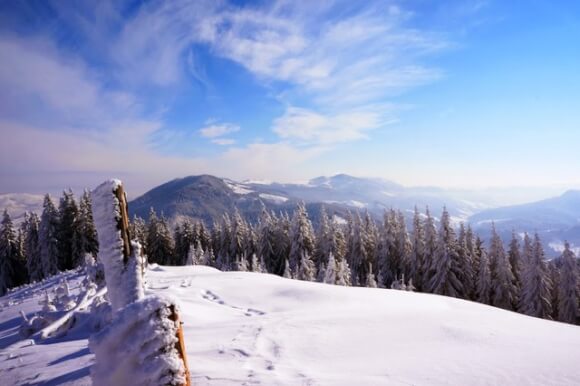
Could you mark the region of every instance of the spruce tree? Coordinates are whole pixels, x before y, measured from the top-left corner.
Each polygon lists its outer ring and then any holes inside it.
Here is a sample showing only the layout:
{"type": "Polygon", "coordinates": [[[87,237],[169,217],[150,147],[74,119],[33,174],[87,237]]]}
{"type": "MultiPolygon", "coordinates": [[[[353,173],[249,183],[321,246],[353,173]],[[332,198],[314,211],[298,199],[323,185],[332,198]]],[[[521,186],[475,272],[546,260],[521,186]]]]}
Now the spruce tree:
{"type": "Polygon", "coordinates": [[[444,208],[441,219],[439,235],[432,268],[433,275],[429,283],[429,288],[432,293],[454,297],[462,297],[464,289],[463,287],[461,267],[459,259],[458,242],[454,231],[450,221],[450,216],[446,208],[444,208]]]}
{"type": "Polygon", "coordinates": [[[492,305],[509,310],[514,310],[517,304],[516,289],[512,270],[501,239],[495,228],[495,225],[492,225],[492,234],[489,252],[490,261],[492,261],[492,305]]]}
{"type": "Polygon", "coordinates": [[[424,284],[423,280],[425,275],[423,269],[424,269],[425,249],[425,238],[423,225],[417,208],[415,205],[414,211],[412,241],[412,247],[409,259],[410,270],[410,276],[413,280],[418,291],[423,291],[424,284]]]}
{"type": "Polygon", "coordinates": [[[26,264],[30,282],[36,282],[41,281],[44,277],[44,273],[42,268],[41,253],[39,238],[39,231],[40,221],[36,213],[31,213],[24,224],[26,231],[25,241],[25,247],[27,260],[26,264]]]}
{"type": "Polygon", "coordinates": [[[426,217],[424,225],[425,233],[425,246],[424,253],[425,253],[423,261],[424,262],[422,271],[424,276],[423,283],[423,290],[430,291],[429,285],[434,275],[433,269],[437,247],[437,242],[438,236],[434,218],[431,215],[428,206],[426,209],[426,217]]]}
{"type": "Polygon", "coordinates": [[[39,228],[39,242],[41,254],[41,260],[43,275],[43,277],[48,277],[58,272],[59,244],[58,235],[59,235],[58,212],[50,196],[47,194],[44,199],[43,208],[39,228]]]}
{"type": "Polygon", "coordinates": [[[7,210],[4,210],[0,230],[0,296],[3,296],[11,288],[15,286],[17,282],[15,264],[18,252],[17,237],[10,217],[7,210]]]}
{"type": "Polygon", "coordinates": [[[475,254],[477,257],[478,265],[476,275],[475,300],[484,304],[491,304],[491,272],[488,257],[482,240],[477,236],[475,244],[475,254]]]}
{"type": "Polygon", "coordinates": [[[308,263],[308,267],[300,268],[302,262],[310,259],[314,251],[315,243],[313,229],[303,202],[298,204],[293,217],[290,232],[290,238],[291,242],[289,260],[290,267],[293,271],[302,272],[305,274],[310,272],[310,263],[308,263]]]}
{"type": "Polygon", "coordinates": [[[565,242],[565,249],[561,257],[562,264],[560,278],[558,285],[559,296],[558,315],[558,320],[566,323],[577,324],[578,322],[580,307],[580,300],[579,287],[580,283],[579,278],[578,265],[576,257],[572,251],[568,242],[565,242]]]}
{"type": "Polygon", "coordinates": [[[462,273],[464,290],[464,298],[469,299],[473,298],[476,286],[475,281],[475,274],[474,261],[471,249],[469,248],[469,244],[473,242],[467,239],[471,237],[471,233],[468,233],[463,222],[460,226],[458,241],[459,251],[459,260],[462,273]]]}
{"type": "Polygon", "coordinates": [[[508,253],[508,258],[512,272],[514,280],[515,292],[515,305],[519,304],[519,299],[521,294],[522,259],[520,245],[518,238],[515,232],[516,231],[512,231],[512,238],[509,246],[508,253]]]}
{"type": "Polygon", "coordinates": [[[96,258],[98,251],[98,239],[92,213],[92,203],[90,193],[85,190],[79,204],[78,215],[75,223],[74,224],[72,248],[72,262],[73,268],[84,264],[85,255],[88,254],[96,258]]]}
{"type": "Polygon", "coordinates": [[[73,255],[73,242],[79,237],[77,234],[78,230],[76,226],[78,218],[78,207],[74,198],[73,192],[69,189],[68,191],[64,191],[59,206],[58,233],[58,238],[59,242],[58,247],[59,252],[58,267],[61,270],[68,270],[74,268],[74,262],[79,260],[81,257],[76,258],[73,255]]]}
{"type": "Polygon", "coordinates": [[[542,318],[551,319],[552,312],[551,295],[551,285],[549,274],[544,257],[544,251],[538,234],[535,234],[532,249],[532,254],[530,260],[525,264],[522,285],[522,293],[520,301],[520,311],[528,315],[542,318]]]}

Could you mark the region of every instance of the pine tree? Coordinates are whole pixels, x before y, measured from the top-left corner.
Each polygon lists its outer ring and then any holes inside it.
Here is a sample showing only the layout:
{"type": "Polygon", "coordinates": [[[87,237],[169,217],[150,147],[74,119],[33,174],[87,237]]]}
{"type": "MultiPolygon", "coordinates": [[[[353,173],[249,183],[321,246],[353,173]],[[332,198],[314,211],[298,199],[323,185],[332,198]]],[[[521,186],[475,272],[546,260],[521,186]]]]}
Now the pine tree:
{"type": "Polygon", "coordinates": [[[44,277],[42,266],[40,245],[39,240],[39,229],[40,221],[36,213],[31,213],[24,223],[25,230],[25,241],[24,239],[27,260],[26,264],[29,275],[29,280],[32,282],[36,282],[41,281],[44,277]]]}
{"type": "Polygon", "coordinates": [[[153,208],[151,208],[149,220],[149,225],[147,234],[148,258],[149,263],[156,263],[162,265],[170,264],[173,262],[174,248],[174,241],[165,217],[158,218],[153,208]]]}
{"type": "Polygon", "coordinates": [[[263,204],[258,226],[258,255],[265,261],[265,268],[268,272],[280,274],[281,256],[276,256],[275,249],[276,235],[274,222],[271,214],[267,210],[263,204]]]}
{"type": "Polygon", "coordinates": [[[566,323],[577,324],[578,322],[580,307],[579,280],[578,265],[576,257],[571,250],[568,241],[565,244],[565,249],[561,257],[562,263],[560,279],[558,287],[559,294],[558,315],[558,320],[566,323]]]}
{"type": "Polygon", "coordinates": [[[351,284],[350,278],[352,277],[351,273],[350,268],[346,259],[336,260],[337,271],[336,274],[336,280],[335,284],[343,286],[350,286],[351,284]]]}
{"type": "Polygon", "coordinates": [[[445,207],[441,219],[439,235],[432,268],[433,275],[429,283],[429,288],[432,293],[454,297],[462,297],[464,289],[462,281],[462,274],[459,259],[458,244],[456,236],[450,222],[450,215],[445,207]]]}
{"type": "Polygon", "coordinates": [[[194,226],[190,220],[186,218],[181,222],[183,223],[177,225],[174,232],[175,248],[174,256],[175,258],[174,265],[184,265],[188,258],[189,250],[191,245],[197,245],[197,243],[201,243],[201,240],[195,236],[194,226]]]}
{"type": "Polygon", "coordinates": [[[492,224],[492,234],[489,252],[490,261],[492,262],[492,305],[498,307],[508,310],[514,310],[516,305],[516,288],[514,284],[514,279],[509,261],[506,255],[502,240],[496,230],[494,224],[492,224]]]}
{"type": "Polygon", "coordinates": [[[298,267],[297,278],[298,280],[309,281],[315,281],[316,275],[316,268],[314,263],[308,254],[304,252],[301,259],[298,267]]]}
{"type": "Polygon", "coordinates": [[[231,226],[230,240],[229,257],[236,257],[236,262],[238,262],[241,257],[247,258],[247,241],[249,234],[248,225],[242,218],[237,208],[236,208],[232,219],[231,226]]]}
{"type": "Polygon", "coordinates": [[[332,245],[334,236],[333,234],[333,230],[331,226],[331,221],[328,215],[324,206],[322,206],[320,217],[320,222],[317,233],[316,237],[316,241],[314,257],[314,261],[319,271],[323,271],[320,268],[325,262],[329,253],[333,252],[333,245],[332,245]]]}
{"type": "Polygon", "coordinates": [[[522,271],[522,260],[519,240],[514,230],[512,233],[512,238],[509,247],[508,254],[508,258],[512,272],[514,280],[515,294],[515,305],[519,304],[519,299],[521,295],[521,287],[522,285],[521,281],[522,271]]]}
{"type": "Polygon", "coordinates": [[[144,255],[148,255],[147,246],[147,225],[144,220],[140,217],[135,214],[130,224],[130,234],[133,239],[140,243],[144,255]]]}
{"type": "Polygon", "coordinates": [[[425,251],[423,270],[424,275],[423,284],[423,290],[430,291],[429,284],[434,276],[434,272],[432,269],[434,265],[435,257],[437,249],[437,242],[438,236],[434,218],[431,216],[428,206],[426,209],[426,218],[424,226],[425,232],[425,251]]]}
{"type": "Polygon", "coordinates": [[[8,290],[16,285],[16,277],[15,262],[18,254],[17,237],[10,217],[6,209],[3,213],[3,217],[0,229],[0,296],[3,296],[8,290]]]}
{"type": "Polygon", "coordinates": [[[475,244],[475,254],[478,258],[478,265],[476,281],[476,288],[475,300],[484,304],[491,304],[491,272],[487,253],[483,245],[483,242],[478,236],[475,244]]]}
{"type": "Polygon", "coordinates": [[[463,223],[460,226],[460,230],[458,240],[460,269],[462,272],[464,291],[464,299],[472,299],[475,291],[475,270],[473,264],[474,259],[472,253],[468,245],[473,242],[467,239],[472,235],[466,229],[463,223]]]}
{"type": "MultiPolygon", "coordinates": [[[[272,269],[271,273],[286,277],[285,275],[286,271],[285,265],[288,261],[291,247],[290,232],[290,221],[286,213],[277,218],[273,216],[273,222],[275,225],[274,236],[274,254],[275,258],[271,264],[272,269]]],[[[288,272],[292,272],[290,269],[288,272]]]]}
{"type": "Polygon", "coordinates": [[[72,256],[72,262],[73,268],[84,264],[85,256],[87,253],[96,258],[98,251],[98,239],[92,213],[92,203],[89,192],[85,190],[79,204],[77,219],[73,225],[72,256]]]}
{"type": "Polygon", "coordinates": [[[68,270],[74,268],[74,260],[78,260],[78,255],[76,259],[73,255],[73,241],[79,237],[77,234],[78,230],[76,226],[78,218],[78,208],[72,192],[69,188],[69,191],[64,191],[59,206],[58,233],[58,245],[59,253],[58,266],[60,270],[68,270]]]}
{"type": "MultiPolygon", "coordinates": [[[[290,231],[290,238],[291,242],[289,259],[290,267],[293,271],[301,272],[300,266],[305,258],[310,260],[314,250],[315,242],[312,224],[308,218],[308,215],[304,203],[299,203],[294,213],[290,231]]],[[[302,270],[305,273],[309,272],[310,268],[310,264],[302,270]]]]}
{"type": "Polygon", "coordinates": [[[39,228],[39,242],[41,254],[41,260],[43,275],[43,277],[48,277],[58,272],[59,243],[58,236],[58,212],[52,201],[51,197],[47,194],[44,199],[43,208],[39,228]]]}
{"type": "Polygon", "coordinates": [[[424,282],[423,282],[425,274],[424,274],[425,244],[425,238],[423,225],[416,205],[414,211],[413,223],[412,244],[411,253],[409,258],[410,272],[410,276],[413,280],[418,290],[419,291],[423,291],[424,282]]]}
{"type": "Polygon", "coordinates": [[[528,315],[542,318],[551,319],[552,310],[551,299],[551,284],[547,267],[544,258],[544,251],[538,234],[535,234],[533,244],[531,257],[524,267],[523,283],[520,310],[524,313],[528,315]]]}

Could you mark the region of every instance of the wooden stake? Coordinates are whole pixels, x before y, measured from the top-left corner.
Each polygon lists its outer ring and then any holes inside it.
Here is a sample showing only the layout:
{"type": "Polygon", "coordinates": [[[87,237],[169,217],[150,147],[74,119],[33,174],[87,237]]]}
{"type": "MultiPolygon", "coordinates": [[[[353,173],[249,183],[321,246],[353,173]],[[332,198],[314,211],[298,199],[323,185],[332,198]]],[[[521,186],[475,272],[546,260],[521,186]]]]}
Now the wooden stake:
{"type": "Polygon", "coordinates": [[[185,384],[180,386],[191,386],[191,383],[189,371],[186,354],[184,338],[182,325],[178,314],[174,305],[170,307],[171,314],[170,315],[170,320],[171,320],[178,324],[178,328],[177,333],[178,342],[176,342],[175,346],[184,364],[186,381],[185,384]]]}

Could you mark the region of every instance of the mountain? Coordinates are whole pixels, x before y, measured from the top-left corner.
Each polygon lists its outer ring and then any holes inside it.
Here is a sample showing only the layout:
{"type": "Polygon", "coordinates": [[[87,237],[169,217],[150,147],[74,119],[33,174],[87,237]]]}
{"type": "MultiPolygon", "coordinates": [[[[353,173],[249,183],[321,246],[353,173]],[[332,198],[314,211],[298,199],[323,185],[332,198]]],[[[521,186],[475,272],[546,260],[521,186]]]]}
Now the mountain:
{"type": "Polygon", "coordinates": [[[393,208],[400,209],[410,216],[416,204],[422,211],[428,205],[437,216],[445,204],[456,221],[464,220],[476,210],[476,206],[448,195],[444,190],[433,188],[408,188],[387,180],[355,177],[343,174],[330,177],[321,177],[315,178],[304,184],[265,183],[248,181],[240,182],[207,175],[192,176],[174,180],[159,186],[130,202],[129,207],[131,213],[147,219],[151,207],[173,220],[184,216],[202,219],[208,222],[218,219],[225,213],[230,213],[236,208],[243,214],[252,220],[257,219],[263,205],[271,210],[291,213],[299,201],[305,202],[313,221],[317,221],[321,208],[324,206],[330,214],[344,218],[349,210],[367,210],[377,218],[381,218],[385,209],[393,208]]]}
{"type": "MultiPolygon", "coordinates": [[[[377,385],[580,385],[580,327],[531,317],[468,301],[433,295],[386,289],[346,287],[286,279],[272,275],[249,272],[221,272],[206,266],[166,267],[151,265],[147,273],[147,294],[171,297],[180,305],[186,351],[194,385],[377,385]]],[[[100,316],[81,312],[64,336],[40,340],[23,339],[19,334],[21,313],[29,318],[42,313],[42,301],[46,293],[54,294],[62,281],[67,281],[73,296],[79,296],[83,275],[77,271],[69,271],[32,285],[14,290],[0,300],[0,385],[91,385],[90,372],[95,359],[88,346],[88,339],[100,316]]]]}
{"type": "Polygon", "coordinates": [[[571,190],[557,197],[526,204],[484,210],[471,216],[469,220],[475,230],[484,233],[489,231],[491,223],[494,222],[497,230],[505,241],[510,240],[512,229],[520,234],[524,232],[533,233],[537,231],[547,247],[551,256],[562,250],[564,241],[568,241],[576,246],[580,246],[580,190],[571,190]]]}
{"type": "Polygon", "coordinates": [[[21,193],[5,193],[0,195],[0,210],[7,210],[15,224],[18,224],[23,221],[25,212],[35,212],[39,214],[42,210],[43,201],[44,195],[21,193]]]}

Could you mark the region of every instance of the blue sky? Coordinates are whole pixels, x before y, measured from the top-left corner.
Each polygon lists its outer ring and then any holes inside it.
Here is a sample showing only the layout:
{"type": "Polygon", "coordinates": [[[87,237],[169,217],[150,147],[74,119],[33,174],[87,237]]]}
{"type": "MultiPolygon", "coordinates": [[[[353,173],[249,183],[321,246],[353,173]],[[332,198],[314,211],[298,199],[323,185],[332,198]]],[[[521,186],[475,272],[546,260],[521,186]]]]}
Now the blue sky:
{"type": "Polygon", "coordinates": [[[406,185],[432,185],[457,188],[518,187],[580,188],[580,5],[571,1],[501,1],[495,0],[435,1],[222,1],[184,0],[167,2],[73,1],[0,1],[0,192],[39,192],[92,185],[109,176],[122,177],[135,193],[176,177],[205,173],[237,179],[293,181],[337,173],[388,178],[406,185]]]}

